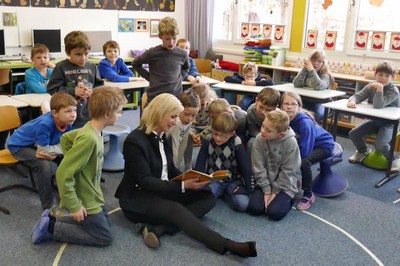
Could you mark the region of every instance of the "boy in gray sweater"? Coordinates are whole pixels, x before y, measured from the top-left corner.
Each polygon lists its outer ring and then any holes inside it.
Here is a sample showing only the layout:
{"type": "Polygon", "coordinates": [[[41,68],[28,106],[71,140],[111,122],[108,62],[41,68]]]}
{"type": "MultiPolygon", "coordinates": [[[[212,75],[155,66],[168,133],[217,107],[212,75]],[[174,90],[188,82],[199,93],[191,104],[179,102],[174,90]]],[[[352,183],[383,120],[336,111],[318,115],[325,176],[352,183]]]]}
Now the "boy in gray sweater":
{"type": "Polygon", "coordinates": [[[293,198],[298,191],[297,186],[297,181],[301,180],[301,161],[300,152],[294,132],[289,126],[289,117],[285,111],[275,110],[267,113],[261,128],[261,132],[256,136],[251,153],[252,165],[256,186],[250,197],[248,208],[249,214],[258,215],[266,214],[269,219],[279,221],[290,211],[294,203],[293,198]]]}

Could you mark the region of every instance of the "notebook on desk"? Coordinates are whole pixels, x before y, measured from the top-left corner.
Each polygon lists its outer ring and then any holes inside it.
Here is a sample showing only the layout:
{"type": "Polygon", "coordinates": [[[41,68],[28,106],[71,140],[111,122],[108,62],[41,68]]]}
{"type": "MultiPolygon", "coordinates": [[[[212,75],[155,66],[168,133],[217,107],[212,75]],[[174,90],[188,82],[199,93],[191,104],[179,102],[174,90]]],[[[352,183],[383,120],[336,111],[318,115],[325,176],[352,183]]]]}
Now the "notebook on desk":
{"type": "Polygon", "coordinates": [[[0,56],[0,61],[22,61],[22,56],[0,56]]]}

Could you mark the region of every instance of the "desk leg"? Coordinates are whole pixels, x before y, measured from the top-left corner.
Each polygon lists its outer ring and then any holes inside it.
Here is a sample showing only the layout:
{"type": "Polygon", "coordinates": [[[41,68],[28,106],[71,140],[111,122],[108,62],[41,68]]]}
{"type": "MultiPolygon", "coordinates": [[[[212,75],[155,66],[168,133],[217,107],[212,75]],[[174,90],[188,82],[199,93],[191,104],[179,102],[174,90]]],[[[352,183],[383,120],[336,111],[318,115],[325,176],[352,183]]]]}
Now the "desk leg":
{"type": "Polygon", "coordinates": [[[332,110],[332,114],[333,122],[331,126],[331,133],[333,137],[334,141],[336,141],[336,137],[337,127],[339,112],[338,110],[332,110]]]}
{"type": "Polygon", "coordinates": [[[328,130],[327,126],[327,122],[329,110],[329,108],[324,108],[324,114],[323,123],[322,127],[326,130],[328,130]]]}
{"type": "Polygon", "coordinates": [[[399,173],[395,173],[391,174],[391,168],[394,157],[394,155],[395,143],[398,129],[399,121],[395,121],[394,124],[392,136],[391,148],[390,149],[389,158],[385,177],[375,185],[376,189],[380,187],[394,178],[398,176],[399,173]]]}

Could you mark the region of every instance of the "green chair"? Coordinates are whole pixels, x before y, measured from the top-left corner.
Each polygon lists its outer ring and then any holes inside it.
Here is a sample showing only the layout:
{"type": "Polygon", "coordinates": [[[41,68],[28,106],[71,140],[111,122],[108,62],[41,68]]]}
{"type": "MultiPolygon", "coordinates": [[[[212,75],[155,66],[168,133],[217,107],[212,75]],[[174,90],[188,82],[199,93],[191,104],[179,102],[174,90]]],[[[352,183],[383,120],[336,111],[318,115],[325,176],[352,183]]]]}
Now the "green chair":
{"type": "Polygon", "coordinates": [[[362,163],[366,166],[370,168],[381,170],[386,170],[388,163],[388,162],[384,155],[380,152],[376,150],[366,156],[362,161],[362,163]]]}

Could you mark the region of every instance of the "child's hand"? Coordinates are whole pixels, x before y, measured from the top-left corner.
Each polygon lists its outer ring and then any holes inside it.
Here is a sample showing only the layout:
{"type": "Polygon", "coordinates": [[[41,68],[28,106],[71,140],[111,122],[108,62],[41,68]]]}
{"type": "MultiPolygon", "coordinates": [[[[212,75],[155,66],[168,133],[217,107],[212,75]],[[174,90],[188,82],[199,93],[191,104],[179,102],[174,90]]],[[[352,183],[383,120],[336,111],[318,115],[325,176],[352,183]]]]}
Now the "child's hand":
{"type": "Polygon", "coordinates": [[[306,58],[304,60],[304,66],[308,71],[312,71],[314,68],[310,60],[306,58]]]}
{"type": "Polygon", "coordinates": [[[53,160],[57,157],[54,155],[50,155],[46,153],[42,152],[41,152],[38,150],[36,150],[36,158],[40,159],[49,160],[53,160]]]}
{"type": "Polygon", "coordinates": [[[54,69],[55,68],[55,64],[51,61],[49,61],[47,65],[49,68],[54,69]]]}
{"type": "Polygon", "coordinates": [[[375,83],[370,83],[368,86],[369,88],[376,89],[376,92],[383,92],[383,84],[382,84],[378,82],[373,82],[375,83]]]}
{"type": "Polygon", "coordinates": [[[270,194],[264,194],[264,198],[265,212],[267,211],[268,205],[270,201],[271,200],[269,200],[271,196],[271,192],[270,194]]]}
{"type": "Polygon", "coordinates": [[[189,74],[188,78],[187,78],[191,85],[197,84],[198,82],[196,78],[190,75],[189,74]]]}
{"type": "Polygon", "coordinates": [[[355,101],[350,101],[347,103],[347,107],[350,108],[356,108],[356,104],[355,101]]]}
{"type": "Polygon", "coordinates": [[[71,214],[73,218],[76,222],[82,222],[85,218],[86,216],[87,218],[87,212],[85,208],[84,207],[80,207],[82,208],[76,212],[72,213],[71,214]]]}
{"type": "Polygon", "coordinates": [[[245,85],[255,86],[256,85],[256,81],[250,80],[246,80],[242,81],[242,84],[245,85]]]}

